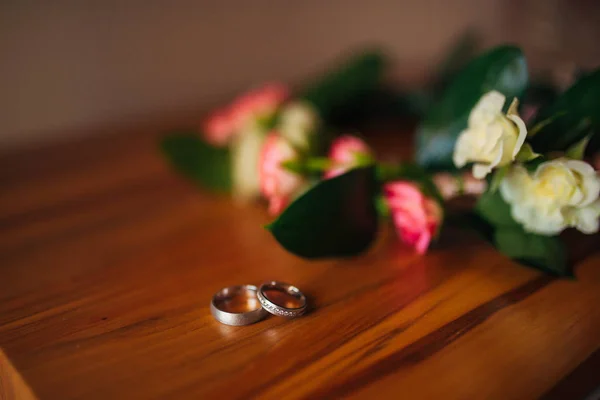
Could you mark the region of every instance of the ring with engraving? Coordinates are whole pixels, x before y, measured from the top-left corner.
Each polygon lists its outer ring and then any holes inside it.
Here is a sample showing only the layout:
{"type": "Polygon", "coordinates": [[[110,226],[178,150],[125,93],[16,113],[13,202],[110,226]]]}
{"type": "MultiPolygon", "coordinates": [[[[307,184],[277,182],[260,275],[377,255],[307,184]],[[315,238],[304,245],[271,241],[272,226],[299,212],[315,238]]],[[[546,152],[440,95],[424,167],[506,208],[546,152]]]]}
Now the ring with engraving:
{"type": "Polygon", "coordinates": [[[257,296],[263,308],[272,314],[279,316],[290,318],[294,318],[304,314],[307,308],[307,300],[304,294],[296,287],[286,283],[274,281],[270,281],[260,285],[257,296]]]}
{"type": "Polygon", "coordinates": [[[257,297],[257,287],[253,285],[242,285],[223,288],[212,297],[210,309],[213,317],[223,324],[237,326],[248,325],[262,320],[267,314],[257,297]]]}

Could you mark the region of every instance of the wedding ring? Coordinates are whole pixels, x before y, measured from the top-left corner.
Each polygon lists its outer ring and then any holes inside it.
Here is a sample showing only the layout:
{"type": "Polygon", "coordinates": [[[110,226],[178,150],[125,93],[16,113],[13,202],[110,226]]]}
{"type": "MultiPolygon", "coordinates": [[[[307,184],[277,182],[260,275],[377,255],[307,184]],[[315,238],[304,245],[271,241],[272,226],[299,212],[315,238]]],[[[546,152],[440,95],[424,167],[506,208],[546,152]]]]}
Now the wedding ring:
{"type": "Polygon", "coordinates": [[[275,281],[270,281],[261,285],[257,293],[257,296],[263,308],[272,314],[283,317],[294,318],[300,316],[306,311],[307,305],[307,300],[303,293],[296,287],[289,284],[275,281]]]}
{"type": "Polygon", "coordinates": [[[211,303],[211,312],[215,319],[224,324],[238,326],[251,324],[259,321],[265,317],[267,313],[257,298],[257,287],[252,285],[242,285],[223,288],[213,296],[211,303]]]}

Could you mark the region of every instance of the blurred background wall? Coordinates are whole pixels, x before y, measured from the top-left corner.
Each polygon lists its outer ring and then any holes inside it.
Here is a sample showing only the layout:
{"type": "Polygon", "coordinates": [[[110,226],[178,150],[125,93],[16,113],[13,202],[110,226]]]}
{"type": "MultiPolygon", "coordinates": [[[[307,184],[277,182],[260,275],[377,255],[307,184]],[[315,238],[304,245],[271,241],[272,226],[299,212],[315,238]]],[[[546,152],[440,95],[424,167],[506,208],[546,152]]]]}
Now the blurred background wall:
{"type": "Polygon", "coordinates": [[[596,0],[491,0],[345,1],[339,0],[269,1],[265,0],[163,1],[54,1],[2,0],[0,6],[0,147],[5,148],[49,141],[66,136],[80,134],[93,127],[133,124],[139,121],[157,120],[163,116],[195,111],[225,99],[241,89],[266,80],[282,80],[296,84],[316,74],[342,54],[369,45],[375,45],[388,51],[396,66],[392,80],[403,85],[421,85],[446,49],[467,29],[475,29],[480,36],[481,47],[507,41],[521,43],[533,68],[569,74],[573,65],[594,66],[599,64],[600,14],[596,0]]]}

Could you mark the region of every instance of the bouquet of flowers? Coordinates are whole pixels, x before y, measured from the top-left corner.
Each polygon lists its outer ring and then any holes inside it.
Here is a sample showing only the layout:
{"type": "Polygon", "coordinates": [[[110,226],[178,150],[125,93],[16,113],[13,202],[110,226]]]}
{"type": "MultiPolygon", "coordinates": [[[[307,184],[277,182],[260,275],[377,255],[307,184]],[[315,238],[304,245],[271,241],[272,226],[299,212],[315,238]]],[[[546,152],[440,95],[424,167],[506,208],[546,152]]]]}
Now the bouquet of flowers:
{"type": "Polygon", "coordinates": [[[337,73],[331,74],[305,94],[293,99],[288,88],[280,84],[270,84],[246,94],[206,118],[201,132],[166,137],[162,148],[176,168],[204,185],[218,189],[231,188],[235,197],[242,200],[262,197],[267,200],[270,214],[277,217],[267,228],[284,248],[300,257],[313,258],[352,256],[364,252],[374,240],[381,223],[389,219],[393,224],[401,242],[423,255],[438,236],[446,215],[446,201],[464,193],[478,195],[478,200],[473,210],[460,216],[461,224],[475,228],[501,252],[518,261],[556,275],[570,275],[565,248],[558,234],[571,227],[587,235],[598,232],[600,212],[600,177],[584,156],[597,152],[600,141],[597,134],[600,123],[600,69],[584,75],[570,88],[528,118],[522,118],[519,102],[528,88],[529,81],[526,59],[519,48],[501,45],[473,59],[451,78],[440,96],[427,110],[417,131],[416,162],[381,162],[365,141],[356,135],[332,136],[328,117],[337,109],[377,87],[381,82],[382,61],[372,55],[355,60],[337,73]]]}
{"type": "Polygon", "coordinates": [[[161,146],[165,155],[176,170],[205,188],[232,193],[235,199],[242,201],[253,200],[263,194],[269,199],[271,213],[277,214],[287,205],[292,195],[308,185],[309,181],[294,174],[285,174],[274,179],[281,160],[288,160],[291,168],[294,161],[320,154],[330,137],[331,128],[342,111],[352,112],[360,101],[380,87],[385,63],[383,56],[376,52],[366,52],[349,60],[294,96],[290,87],[281,83],[269,83],[253,89],[238,97],[229,104],[210,113],[199,126],[173,132],[162,141],[161,146]],[[272,176],[261,182],[260,176],[272,176]]]}

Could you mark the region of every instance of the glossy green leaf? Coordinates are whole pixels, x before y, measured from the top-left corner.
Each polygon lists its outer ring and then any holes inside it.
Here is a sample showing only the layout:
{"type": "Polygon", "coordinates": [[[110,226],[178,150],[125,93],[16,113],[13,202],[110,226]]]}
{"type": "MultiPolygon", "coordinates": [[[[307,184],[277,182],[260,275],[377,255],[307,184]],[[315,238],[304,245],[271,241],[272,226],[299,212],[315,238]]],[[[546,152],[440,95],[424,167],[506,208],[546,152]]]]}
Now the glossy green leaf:
{"type": "Polygon", "coordinates": [[[519,48],[511,46],[501,46],[493,49],[470,62],[455,78],[445,91],[441,99],[430,110],[418,129],[417,134],[417,160],[419,164],[428,169],[454,169],[452,158],[455,142],[461,131],[465,129],[470,112],[481,96],[494,89],[504,94],[509,104],[512,98],[522,96],[527,86],[528,76],[526,60],[519,48]]]}
{"type": "Polygon", "coordinates": [[[510,205],[504,201],[499,191],[494,192],[488,191],[481,196],[476,205],[475,210],[478,215],[484,220],[496,227],[513,227],[520,225],[512,218],[510,205]]]}
{"type": "Polygon", "coordinates": [[[320,79],[306,89],[300,96],[315,106],[322,118],[326,121],[335,114],[340,112],[347,107],[351,107],[378,88],[382,80],[386,63],[383,55],[377,52],[362,53],[347,60],[337,68],[327,73],[320,79]]]}
{"type": "Polygon", "coordinates": [[[172,134],[164,138],[161,143],[161,148],[164,154],[172,166],[182,175],[206,188],[218,191],[226,191],[230,189],[231,183],[231,166],[229,152],[227,149],[213,147],[201,140],[199,134],[183,132],[172,134]]]}
{"type": "Polygon", "coordinates": [[[548,273],[559,276],[572,276],[572,272],[568,265],[566,253],[564,245],[557,236],[543,236],[525,232],[521,227],[514,228],[503,228],[497,229],[494,235],[494,242],[497,249],[511,258],[519,261],[525,264],[542,270],[548,273]]]}
{"type": "Polygon", "coordinates": [[[560,276],[572,276],[572,270],[567,261],[565,246],[557,236],[552,237],[533,234],[525,232],[520,225],[516,224],[509,226],[496,226],[477,214],[468,213],[449,220],[456,225],[471,228],[500,251],[512,259],[524,265],[538,269],[550,274],[560,276]]]}
{"type": "Polygon", "coordinates": [[[320,182],[297,199],[272,223],[266,227],[284,248],[294,254],[309,259],[357,255],[366,249],[374,240],[377,230],[377,212],[374,204],[377,187],[374,175],[374,167],[370,166],[352,170],[340,176],[320,182]]]}
{"type": "Polygon", "coordinates": [[[591,131],[600,129],[600,68],[581,78],[554,102],[540,110],[534,123],[534,127],[545,121],[530,140],[535,151],[545,153],[551,151],[563,151],[588,135],[591,131]]]}

